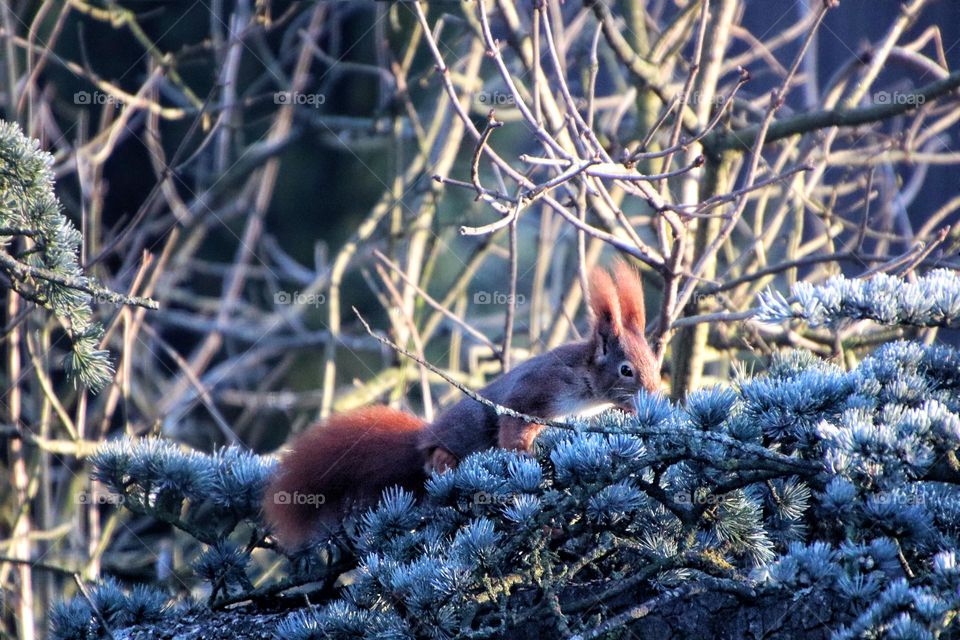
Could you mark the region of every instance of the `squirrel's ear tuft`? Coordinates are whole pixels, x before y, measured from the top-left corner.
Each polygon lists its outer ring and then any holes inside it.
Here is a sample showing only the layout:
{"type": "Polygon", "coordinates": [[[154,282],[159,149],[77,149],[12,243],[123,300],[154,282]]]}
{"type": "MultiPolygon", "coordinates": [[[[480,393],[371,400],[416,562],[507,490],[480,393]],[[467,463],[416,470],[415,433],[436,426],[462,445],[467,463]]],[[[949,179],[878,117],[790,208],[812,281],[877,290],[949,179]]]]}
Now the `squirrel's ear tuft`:
{"type": "Polygon", "coordinates": [[[589,300],[592,313],[592,324],[594,332],[605,342],[619,335],[622,327],[620,304],[616,286],[609,272],[597,266],[591,271],[589,285],[589,300]]]}
{"type": "Polygon", "coordinates": [[[632,332],[644,334],[646,324],[644,294],[641,276],[636,269],[623,260],[617,260],[614,269],[614,276],[621,314],[623,326],[632,332]]]}

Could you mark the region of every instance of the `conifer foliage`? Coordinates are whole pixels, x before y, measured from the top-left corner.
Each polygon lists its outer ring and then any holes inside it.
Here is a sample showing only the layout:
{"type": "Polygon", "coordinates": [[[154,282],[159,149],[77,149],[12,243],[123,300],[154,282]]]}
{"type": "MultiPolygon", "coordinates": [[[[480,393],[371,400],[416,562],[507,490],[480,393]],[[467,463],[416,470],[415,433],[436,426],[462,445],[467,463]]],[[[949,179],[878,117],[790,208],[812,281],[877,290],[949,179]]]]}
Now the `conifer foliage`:
{"type": "Polygon", "coordinates": [[[780,293],[769,291],[760,296],[760,318],[769,321],[779,321],[791,319],[802,319],[815,326],[851,319],[869,319],[885,324],[936,327],[960,327],[960,275],[950,269],[936,269],[913,282],[906,282],[899,278],[880,273],[869,279],[848,279],[842,275],[834,276],[818,287],[801,280],[792,287],[795,303],[788,302],[780,293]]]}
{"type": "Polygon", "coordinates": [[[94,320],[91,306],[95,298],[105,302],[155,305],[152,301],[130,298],[105,289],[83,272],[78,261],[81,234],[61,210],[61,206],[55,194],[51,155],[40,148],[38,141],[25,137],[16,124],[0,120],[0,282],[11,287],[22,297],[51,311],[61,321],[71,340],[71,348],[64,362],[67,373],[96,392],[112,379],[113,369],[108,352],[99,348],[103,328],[94,320]]]}
{"type": "MultiPolygon", "coordinates": [[[[534,637],[601,638],[629,629],[641,637],[665,624],[692,637],[738,637],[748,627],[767,637],[868,638],[954,638],[960,604],[960,462],[960,351],[901,340],[884,345],[849,372],[798,350],[776,356],[764,374],[739,380],[734,386],[694,392],[679,406],[659,396],[640,395],[635,416],[611,412],[571,429],[550,428],[540,437],[535,458],[495,449],[468,457],[455,471],[431,477],[423,500],[397,489],[385,491],[379,506],[347,522],[342,533],[288,560],[288,577],[253,587],[269,545],[258,522],[257,501],[272,462],[230,447],[209,457],[157,440],[119,441],[106,446],[93,460],[95,476],[124,497],[126,507],[172,523],[201,541],[205,549],[192,566],[209,583],[210,607],[245,601],[275,605],[296,588],[309,583],[311,607],[289,611],[274,629],[277,638],[515,638],[534,637]],[[333,582],[349,570],[345,587],[333,582]]],[[[953,322],[951,302],[960,290],[954,275],[938,271],[914,285],[836,281],[796,292],[805,316],[785,302],[767,304],[769,318],[839,319],[845,314],[928,326],[953,322]],[[929,287],[931,303],[918,310],[908,287],[929,287]]],[[[94,588],[105,623],[121,627],[175,610],[144,591],[125,593],[109,582],[94,588]]],[[[54,638],[96,638],[104,623],[87,601],[72,601],[55,611],[54,638]]]]}

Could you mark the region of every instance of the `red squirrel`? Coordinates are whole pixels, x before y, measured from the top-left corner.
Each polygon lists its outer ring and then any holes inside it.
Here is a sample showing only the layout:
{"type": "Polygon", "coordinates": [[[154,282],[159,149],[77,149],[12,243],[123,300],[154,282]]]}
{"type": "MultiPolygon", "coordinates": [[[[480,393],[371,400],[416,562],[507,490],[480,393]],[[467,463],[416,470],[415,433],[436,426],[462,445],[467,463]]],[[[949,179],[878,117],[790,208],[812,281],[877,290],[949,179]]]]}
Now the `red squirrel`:
{"type": "MultiPolygon", "coordinates": [[[[396,485],[420,494],[431,470],[442,471],[456,466],[467,454],[497,446],[528,453],[543,426],[507,416],[498,416],[493,408],[468,397],[450,407],[429,424],[412,415],[384,406],[372,406],[333,416],[307,430],[293,441],[292,448],[282,459],[264,494],[263,509],[269,528],[281,546],[290,550],[302,547],[319,535],[322,529],[333,527],[350,508],[374,505],[385,488],[396,485]]],[[[590,336],[584,340],[566,344],[523,362],[482,389],[478,394],[494,403],[528,415],[549,420],[579,414],[610,404],[631,412],[637,390],[657,391],[660,381],[659,366],[645,338],[645,313],[642,283],[639,274],[625,262],[617,262],[612,275],[599,267],[591,272],[589,286],[591,317],[590,336]]]]}

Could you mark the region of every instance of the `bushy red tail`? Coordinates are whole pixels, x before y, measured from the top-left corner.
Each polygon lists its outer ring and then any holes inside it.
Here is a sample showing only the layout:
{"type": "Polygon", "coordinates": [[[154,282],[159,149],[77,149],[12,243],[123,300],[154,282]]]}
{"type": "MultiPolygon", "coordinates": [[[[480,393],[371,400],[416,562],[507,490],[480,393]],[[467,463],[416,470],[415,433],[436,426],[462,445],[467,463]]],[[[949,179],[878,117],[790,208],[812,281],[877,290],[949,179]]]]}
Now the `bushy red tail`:
{"type": "Polygon", "coordinates": [[[422,491],[425,478],[423,454],[417,449],[418,436],[426,423],[412,415],[383,406],[372,406],[337,415],[310,428],[291,443],[292,450],[283,457],[265,493],[262,505],[266,521],[281,546],[291,550],[302,546],[320,533],[324,527],[333,527],[351,507],[361,507],[375,504],[384,488],[395,485],[417,492],[422,491]]]}

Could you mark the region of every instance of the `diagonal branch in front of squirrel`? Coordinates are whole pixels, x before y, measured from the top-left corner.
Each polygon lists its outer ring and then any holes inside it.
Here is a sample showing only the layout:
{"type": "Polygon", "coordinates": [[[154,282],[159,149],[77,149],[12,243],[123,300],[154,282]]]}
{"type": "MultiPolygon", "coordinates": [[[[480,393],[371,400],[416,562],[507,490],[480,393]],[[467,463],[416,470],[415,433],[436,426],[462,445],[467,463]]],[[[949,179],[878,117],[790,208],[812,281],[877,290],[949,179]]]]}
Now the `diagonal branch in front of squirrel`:
{"type": "Polygon", "coordinates": [[[489,404],[469,395],[428,423],[410,414],[384,406],[373,406],[334,416],[299,435],[281,461],[263,496],[263,513],[273,535],[284,549],[296,550],[336,530],[338,524],[349,511],[374,505],[386,487],[398,486],[420,495],[431,472],[452,469],[469,454],[495,447],[529,453],[545,422],[589,412],[610,405],[631,413],[639,390],[658,391],[660,380],[659,364],[645,338],[646,317],[641,276],[627,263],[618,260],[611,273],[598,267],[591,272],[588,292],[591,314],[589,338],[569,343],[532,358],[492,381],[477,394],[489,404]],[[495,405],[511,410],[497,412],[495,405]]]}

